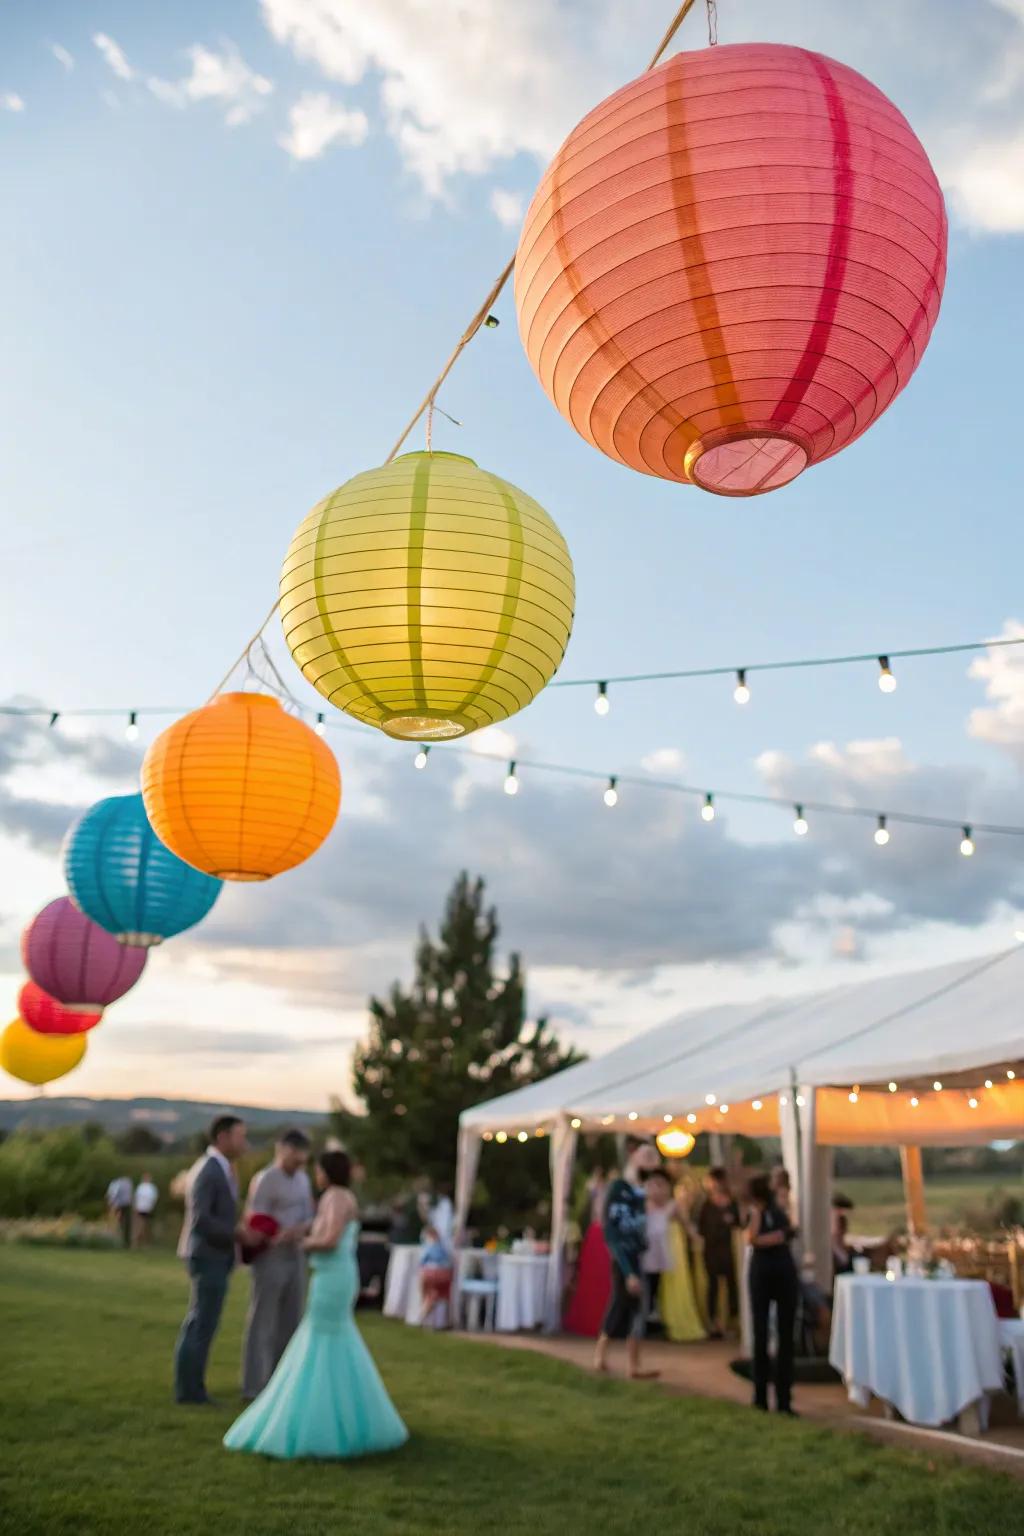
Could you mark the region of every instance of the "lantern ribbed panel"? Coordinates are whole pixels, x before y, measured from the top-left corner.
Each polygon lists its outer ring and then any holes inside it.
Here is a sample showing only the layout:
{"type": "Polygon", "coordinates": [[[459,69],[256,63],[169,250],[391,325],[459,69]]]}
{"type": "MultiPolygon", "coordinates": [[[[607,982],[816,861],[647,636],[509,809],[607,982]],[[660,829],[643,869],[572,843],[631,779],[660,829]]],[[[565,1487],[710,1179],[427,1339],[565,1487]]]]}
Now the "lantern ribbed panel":
{"type": "Polygon", "coordinates": [[[452,739],[506,718],[530,703],[559,667],[571,630],[575,593],[572,563],[565,541],[549,515],[530,496],[462,456],[416,451],[351,479],[317,505],[299,527],[285,560],[281,578],[281,616],[287,645],[307,680],[334,706],[402,740],[452,739]]]}
{"type": "Polygon", "coordinates": [[[41,989],[35,982],[29,980],[22,985],[18,997],[18,1015],[34,1032],[51,1035],[69,1035],[85,1033],[97,1025],[102,1017],[102,1008],[87,1010],[70,1008],[59,1002],[41,989]]]}
{"type": "Polygon", "coordinates": [[[899,110],[865,78],[826,57],[787,45],[737,44],[677,55],[608,98],[578,125],[550,164],[527,213],[516,258],[515,289],[521,336],[532,366],[553,403],[581,435],[612,458],[642,472],[732,495],[751,495],[776,488],[853,441],[887,408],[919,364],[939,310],[945,272],[947,229],[942,194],[924,150],[899,110]]]}
{"type": "Polygon", "coordinates": [[[188,864],[222,880],[262,881],[300,864],[318,849],[335,823],[342,787],[337,763],[329,747],[303,722],[284,712],[276,698],[258,693],[226,693],[171,725],[151,745],[142,764],[142,793],[149,820],[160,841],[188,864]]]}
{"type": "Polygon", "coordinates": [[[0,1068],[20,1081],[36,1086],[40,1086],[63,1076],[79,1065],[86,1052],[87,1040],[85,1035],[49,1035],[37,1033],[19,1018],[11,1022],[0,1036],[0,1068]]]}
{"type": "Polygon", "coordinates": [[[71,897],[80,910],[123,943],[148,946],[192,927],[210,911],[222,888],[222,882],[185,863],[160,842],[149,823],[141,794],[106,798],[90,808],[68,834],[63,852],[64,872],[71,897]]]}
{"type": "Polygon", "coordinates": [[[50,903],[33,919],[22,935],[21,946],[23,963],[30,977],[41,989],[66,1006],[89,1004],[102,1008],[114,1002],[134,985],[145,967],[147,951],[122,945],[109,933],[81,913],[65,896],[50,903]]]}

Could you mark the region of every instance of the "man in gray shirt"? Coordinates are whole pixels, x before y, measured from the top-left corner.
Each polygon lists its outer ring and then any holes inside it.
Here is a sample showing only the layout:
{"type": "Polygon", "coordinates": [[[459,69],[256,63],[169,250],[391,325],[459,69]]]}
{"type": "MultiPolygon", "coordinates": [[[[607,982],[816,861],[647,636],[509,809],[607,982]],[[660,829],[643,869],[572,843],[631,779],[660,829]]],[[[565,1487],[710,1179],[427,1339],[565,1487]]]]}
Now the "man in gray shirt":
{"type": "Polygon", "coordinates": [[[306,1171],[310,1145],[308,1137],[299,1130],[288,1130],[276,1144],[274,1163],[255,1176],[249,1188],[246,1216],[270,1216],[277,1224],[277,1233],[251,1264],[251,1296],[243,1346],[242,1396],[248,1400],[255,1398],[267,1384],[300,1321],[305,1301],[306,1261],[301,1244],[313,1221],[314,1203],[309,1177],[306,1171]]]}

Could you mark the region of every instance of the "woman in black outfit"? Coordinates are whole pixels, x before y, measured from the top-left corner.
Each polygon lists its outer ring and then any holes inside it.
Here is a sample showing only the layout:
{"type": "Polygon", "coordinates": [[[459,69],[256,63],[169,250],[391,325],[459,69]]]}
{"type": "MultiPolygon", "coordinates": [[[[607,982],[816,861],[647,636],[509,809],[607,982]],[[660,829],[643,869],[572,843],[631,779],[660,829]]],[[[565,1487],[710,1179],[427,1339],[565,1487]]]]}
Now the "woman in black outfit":
{"type": "Polygon", "coordinates": [[[778,1341],[775,1368],[776,1405],[779,1411],[792,1415],[791,1396],[793,1368],[795,1314],[799,1295],[799,1277],[789,1244],[794,1234],[789,1218],[776,1203],[768,1179],[760,1176],[751,1181],[750,1190],[753,1207],[747,1232],[747,1240],[752,1249],[749,1278],[754,1340],[754,1406],[767,1411],[769,1371],[768,1331],[771,1302],[776,1304],[778,1341]]]}

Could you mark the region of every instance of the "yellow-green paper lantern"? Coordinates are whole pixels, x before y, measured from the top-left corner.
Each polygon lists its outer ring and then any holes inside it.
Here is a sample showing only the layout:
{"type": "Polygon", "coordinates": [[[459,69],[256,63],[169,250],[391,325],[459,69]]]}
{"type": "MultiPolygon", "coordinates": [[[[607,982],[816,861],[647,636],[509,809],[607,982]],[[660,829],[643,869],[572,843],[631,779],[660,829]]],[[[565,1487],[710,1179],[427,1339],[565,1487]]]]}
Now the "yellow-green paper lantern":
{"type": "Polygon", "coordinates": [[[334,706],[398,739],[430,741],[455,738],[505,719],[529,704],[560,666],[571,630],[575,593],[572,561],[564,539],[550,516],[527,494],[464,457],[448,453],[414,452],[352,478],[316,505],[296,532],[282,569],[281,619],[290,653],[309,682],[334,706]]]}

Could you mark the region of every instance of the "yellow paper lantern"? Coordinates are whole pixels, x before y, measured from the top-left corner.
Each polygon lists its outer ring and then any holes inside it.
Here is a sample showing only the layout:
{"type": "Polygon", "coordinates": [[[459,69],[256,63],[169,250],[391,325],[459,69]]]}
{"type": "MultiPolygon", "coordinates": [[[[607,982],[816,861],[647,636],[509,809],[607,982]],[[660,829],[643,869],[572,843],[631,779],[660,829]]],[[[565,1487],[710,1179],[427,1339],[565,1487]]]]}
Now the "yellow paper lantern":
{"type": "Polygon", "coordinates": [[[294,536],[281,575],[281,616],[287,645],[307,680],[333,705],[398,739],[428,741],[455,738],[505,719],[527,705],[547,685],[560,664],[571,632],[575,595],[572,561],[564,539],[548,514],[530,496],[462,456],[416,451],[352,478],[313,508],[294,536]]]}
{"type": "Polygon", "coordinates": [[[321,845],[333,826],[340,806],[341,785],[338,765],[329,747],[306,724],[283,711],[277,699],[264,694],[238,692],[220,695],[210,703],[175,722],[152,743],[142,765],[142,791],[147,815],[157,837],[176,855],[190,865],[224,880],[260,882],[302,863],[321,845]]]}
{"type": "Polygon", "coordinates": [[[674,1126],[657,1135],[656,1140],[657,1148],[664,1157],[675,1159],[687,1157],[692,1152],[695,1145],[695,1137],[690,1133],[680,1128],[674,1126]]]}
{"type": "Polygon", "coordinates": [[[63,1035],[40,1034],[34,1031],[21,1018],[15,1018],[0,1035],[0,1067],[11,1076],[31,1085],[39,1086],[63,1076],[79,1065],[85,1054],[87,1046],[87,1034],[63,1035]]]}

